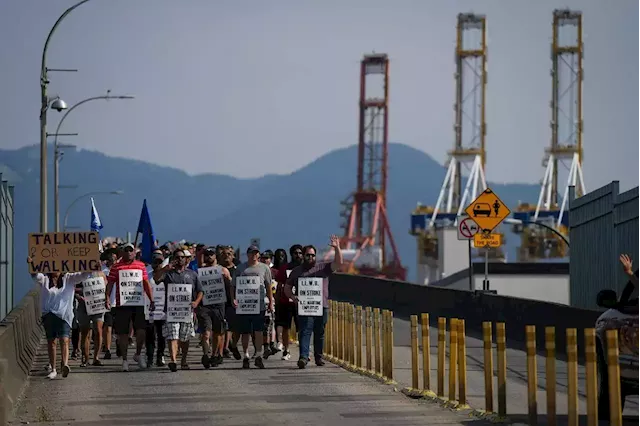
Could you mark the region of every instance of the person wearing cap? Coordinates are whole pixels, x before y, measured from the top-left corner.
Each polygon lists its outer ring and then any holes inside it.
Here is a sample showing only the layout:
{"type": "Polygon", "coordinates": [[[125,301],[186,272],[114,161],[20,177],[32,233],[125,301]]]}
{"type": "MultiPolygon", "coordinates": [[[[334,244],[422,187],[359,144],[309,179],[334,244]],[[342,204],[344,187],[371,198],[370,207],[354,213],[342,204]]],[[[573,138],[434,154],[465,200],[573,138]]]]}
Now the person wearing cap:
{"type": "Polygon", "coordinates": [[[216,249],[213,247],[209,247],[201,251],[203,255],[201,265],[198,270],[200,282],[202,286],[204,296],[196,311],[198,325],[202,328],[201,333],[201,343],[203,354],[201,362],[206,369],[220,365],[223,361],[224,340],[225,328],[225,311],[226,297],[219,300],[209,300],[206,295],[210,294],[215,285],[219,285],[221,278],[225,289],[225,295],[230,293],[231,276],[227,268],[217,264],[216,259],[216,249]],[[213,341],[213,347],[209,344],[213,341]],[[217,284],[212,280],[217,280],[217,284]]]}
{"type": "MultiPolygon", "coordinates": [[[[104,354],[103,359],[107,360],[111,359],[111,354],[110,350],[112,342],[113,326],[113,314],[111,311],[107,311],[104,315],[103,330],[103,348],[102,350],[104,354]]],[[[101,255],[101,259],[103,263],[102,272],[108,277],[112,265],[116,263],[118,256],[117,248],[113,246],[114,242],[109,249],[105,250],[101,255]]]]}
{"type": "Polygon", "coordinates": [[[128,371],[129,367],[127,355],[129,331],[132,323],[136,336],[136,351],[134,357],[134,361],[138,362],[140,369],[146,368],[146,357],[140,355],[146,342],[146,323],[144,311],[144,299],[140,298],[140,302],[123,300],[121,292],[121,281],[128,277],[127,282],[127,287],[133,287],[136,282],[132,279],[138,270],[142,279],[142,289],[150,301],[150,310],[155,310],[152,291],[149,281],[146,265],[142,262],[135,259],[136,252],[133,244],[127,243],[123,248],[121,260],[112,266],[108,275],[106,292],[107,296],[105,304],[108,311],[114,305],[114,326],[117,337],[117,342],[122,362],[122,371],[128,371]]]}
{"type": "Polygon", "coordinates": [[[255,365],[259,368],[264,369],[264,364],[262,354],[264,319],[266,309],[273,312],[273,296],[271,288],[272,277],[270,268],[263,263],[259,262],[260,256],[259,248],[252,244],[247,250],[247,261],[238,266],[233,278],[232,290],[236,297],[234,301],[237,315],[236,320],[238,333],[241,335],[242,346],[244,354],[243,364],[243,368],[247,369],[250,368],[250,360],[248,351],[250,337],[252,333],[255,338],[255,346],[256,350],[255,365]],[[236,290],[239,277],[255,277],[259,286],[259,312],[254,314],[244,314],[238,307],[236,290]],[[265,306],[265,296],[268,296],[268,306],[265,306]]]}
{"type": "MultiPolygon", "coordinates": [[[[156,366],[159,367],[165,366],[164,354],[165,348],[165,340],[162,332],[165,321],[164,319],[154,319],[149,308],[149,319],[146,332],[146,341],[147,363],[150,366],[153,362],[153,356],[156,351],[156,366]],[[156,340],[157,342],[157,353],[156,350],[156,340]]],[[[162,251],[158,249],[152,253],[152,260],[151,267],[154,274],[163,269],[164,260],[164,256],[162,251]]],[[[165,292],[166,290],[160,281],[156,282],[151,276],[150,281],[155,296],[157,292],[165,292]]]]}

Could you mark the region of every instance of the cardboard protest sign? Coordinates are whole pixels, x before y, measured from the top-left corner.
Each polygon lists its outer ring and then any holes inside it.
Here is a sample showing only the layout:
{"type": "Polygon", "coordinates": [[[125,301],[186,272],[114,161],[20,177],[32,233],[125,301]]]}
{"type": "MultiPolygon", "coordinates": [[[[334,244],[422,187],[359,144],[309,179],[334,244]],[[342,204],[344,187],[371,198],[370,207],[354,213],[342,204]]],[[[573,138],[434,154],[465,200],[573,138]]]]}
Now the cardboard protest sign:
{"type": "Polygon", "coordinates": [[[298,309],[299,315],[308,316],[323,316],[323,278],[307,277],[307,278],[298,278],[298,309]]]}
{"type": "Polygon", "coordinates": [[[166,312],[166,322],[189,322],[193,320],[192,309],[192,284],[185,284],[171,283],[166,285],[166,303],[167,307],[166,312]]]}
{"type": "Polygon", "coordinates": [[[107,311],[105,305],[106,293],[105,295],[106,286],[105,279],[101,276],[87,279],[83,283],[83,295],[85,302],[86,310],[88,315],[92,315],[101,314],[107,311]]]}
{"type": "Polygon", "coordinates": [[[58,272],[63,273],[97,271],[101,271],[101,267],[99,247],[99,234],[95,232],[52,232],[50,233],[30,233],[28,241],[28,252],[32,262],[29,267],[31,274],[58,272]]]}
{"type": "Polygon", "coordinates": [[[236,278],[236,298],[239,306],[236,309],[236,313],[241,315],[248,314],[260,314],[260,296],[261,278],[254,276],[240,276],[236,278]]]}
{"type": "Polygon", "coordinates": [[[202,302],[204,306],[216,305],[217,304],[222,304],[226,302],[226,289],[222,274],[222,268],[215,266],[213,267],[204,267],[198,268],[199,279],[204,292],[202,302]]]}

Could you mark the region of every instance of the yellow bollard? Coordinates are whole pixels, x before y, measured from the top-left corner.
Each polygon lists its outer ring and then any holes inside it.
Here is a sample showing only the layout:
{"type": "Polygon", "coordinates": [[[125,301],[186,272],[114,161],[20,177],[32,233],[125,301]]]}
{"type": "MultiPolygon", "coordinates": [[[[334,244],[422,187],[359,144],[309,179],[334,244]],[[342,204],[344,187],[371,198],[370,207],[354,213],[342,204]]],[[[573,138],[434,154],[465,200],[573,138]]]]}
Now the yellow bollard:
{"type": "Polygon", "coordinates": [[[438,332],[437,355],[437,396],[444,397],[445,366],[446,356],[446,318],[438,317],[438,332]]]}
{"type": "Polygon", "coordinates": [[[586,393],[587,399],[587,426],[598,426],[598,409],[597,366],[596,337],[595,328],[584,329],[585,347],[586,393]]]}
{"type": "Polygon", "coordinates": [[[618,331],[614,329],[606,331],[607,349],[607,364],[610,416],[610,426],[622,426],[622,412],[619,358],[618,335],[618,331]]]}
{"type": "Polygon", "coordinates": [[[506,405],[506,392],[507,374],[506,343],[506,334],[505,323],[501,322],[496,324],[496,334],[497,354],[498,380],[498,415],[504,417],[507,415],[506,405]]]}
{"type": "Polygon", "coordinates": [[[362,368],[362,311],[362,306],[356,306],[356,324],[355,322],[356,330],[356,343],[355,341],[356,349],[356,365],[358,368],[362,368]]]}
{"type": "Polygon", "coordinates": [[[381,341],[380,318],[380,308],[373,308],[373,343],[375,366],[375,372],[381,375],[381,341]]]}
{"type": "Polygon", "coordinates": [[[394,336],[393,329],[393,311],[388,311],[388,356],[389,362],[388,360],[389,371],[387,377],[393,381],[394,375],[394,341],[393,334],[394,336]]]}
{"type": "Polygon", "coordinates": [[[345,324],[346,328],[345,337],[345,341],[346,353],[345,360],[348,365],[352,364],[353,338],[352,339],[353,331],[353,322],[352,305],[347,302],[346,306],[345,316],[346,314],[345,324]]]}
{"type": "Polygon", "coordinates": [[[338,302],[338,360],[343,361],[344,359],[344,302],[338,302]]]}
{"type": "Polygon", "coordinates": [[[535,326],[530,325],[525,328],[527,363],[528,395],[528,409],[529,425],[533,426],[537,425],[537,375],[536,352],[536,330],[535,326]]]}
{"type": "Polygon", "coordinates": [[[337,303],[333,300],[331,304],[332,306],[332,355],[334,359],[337,359],[338,351],[338,335],[337,328],[338,330],[337,309],[337,303]]]}
{"type": "Polygon", "coordinates": [[[418,360],[419,356],[418,341],[418,320],[417,315],[411,315],[410,320],[410,329],[411,351],[412,378],[412,389],[419,389],[419,366],[418,360]]]}
{"type": "Polygon", "coordinates": [[[455,318],[450,319],[449,331],[449,384],[448,388],[449,400],[453,402],[456,400],[456,385],[458,345],[457,344],[457,334],[458,320],[455,318]]]}
{"type": "Polygon", "coordinates": [[[327,324],[325,328],[326,332],[325,339],[326,343],[324,347],[324,353],[325,357],[330,357],[331,355],[332,336],[331,335],[331,301],[329,301],[328,312],[327,324]]]}
{"type": "Polygon", "coordinates": [[[430,373],[431,369],[430,356],[430,336],[429,317],[429,313],[422,313],[421,316],[422,345],[423,369],[423,390],[430,390],[431,387],[430,382],[430,373]]]}
{"type": "Polygon", "coordinates": [[[382,373],[383,377],[388,378],[388,363],[389,359],[388,352],[388,310],[384,309],[382,312],[382,369],[382,373]]]}
{"type": "Polygon", "coordinates": [[[349,364],[354,366],[355,362],[355,352],[354,348],[355,340],[355,320],[354,315],[355,311],[355,307],[353,304],[349,304],[349,364]]]}
{"type": "Polygon", "coordinates": [[[577,353],[577,332],[576,328],[566,329],[567,349],[567,376],[568,384],[567,388],[568,402],[568,426],[578,426],[578,376],[577,353]]]}
{"type": "Polygon", "coordinates": [[[465,319],[457,319],[457,330],[458,360],[459,394],[458,401],[461,405],[465,406],[467,401],[466,398],[467,377],[466,360],[466,342],[465,319]]]}
{"type": "Polygon", "coordinates": [[[490,413],[493,412],[493,365],[492,342],[492,322],[483,322],[483,340],[484,358],[483,362],[484,366],[485,396],[485,411],[490,413]]]}
{"type": "Polygon", "coordinates": [[[545,378],[546,386],[547,421],[548,426],[556,426],[556,346],[555,327],[545,327],[545,342],[546,356],[545,360],[546,380],[545,378]]]}
{"type": "Polygon", "coordinates": [[[371,319],[372,312],[371,307],[365,307],[365,335],[366,357],[366,371],[372,371],[373,367],[372,360],[372,340],[373,336],[372,329],[372,317],[371,319]]]}

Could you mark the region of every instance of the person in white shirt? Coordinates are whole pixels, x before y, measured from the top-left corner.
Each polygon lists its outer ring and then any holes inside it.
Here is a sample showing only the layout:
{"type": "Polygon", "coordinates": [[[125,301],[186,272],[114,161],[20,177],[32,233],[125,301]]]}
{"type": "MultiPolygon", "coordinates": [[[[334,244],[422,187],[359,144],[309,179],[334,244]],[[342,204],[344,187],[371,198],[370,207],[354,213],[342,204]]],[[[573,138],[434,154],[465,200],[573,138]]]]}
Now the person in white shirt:
{"type": "MultiPolygon", "coordinates": [[[[32,276],[37,285],[41,287],[40,298],[42,321],[45,331],[50,365],[49,380],[57,377],[56,364],[56,341],[60,341],[62,358],[61,367],[63,377],[67,377],[70,371],[68,363],[69,355],[69,339],[73,318],[73,306],[75,286],[91,276],[91,272],[69,273],[63,274],[56,272],[47,274],[37,273],[32,276]]],[[[27,262],[31,265],[32,259],[27,257],[27,262]]]]}

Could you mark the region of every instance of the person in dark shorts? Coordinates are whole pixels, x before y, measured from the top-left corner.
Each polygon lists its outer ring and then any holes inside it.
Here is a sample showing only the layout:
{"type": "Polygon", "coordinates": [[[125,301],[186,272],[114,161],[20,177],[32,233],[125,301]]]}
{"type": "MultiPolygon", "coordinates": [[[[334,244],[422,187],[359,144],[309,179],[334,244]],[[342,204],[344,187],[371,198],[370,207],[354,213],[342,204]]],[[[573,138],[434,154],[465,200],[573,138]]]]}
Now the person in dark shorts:
{"type": "Polygon", "coordinates": [[[290,247],[289,252],[291,256],[291,262],[289,263],[278,264],[278,272],[276,276],[278,286],[275,298],[276,302],[276,310],[275,324],[277,328],[278,335],[281,336],[281,341],[283,348],[282,360],[290,360],[289,345],[289,337],[292,320],[298,330],[296,306],[292,299],[286,296],[284,289],[287,279],[292,270],[302,264],[302,246],[296,243],[290,247]]]}
{"type": "Polygon", "coordinates": [[[201,361],[205,368],[219,366],[223,361],[224,338],[225,332],[225,305],[227,301],[226,294],[230,293],[231,276],[227,268],[216,264],[216,250],[212,246],[203,250],[203,256],[202,265],[198,270],[200,283],[203,289],[204,295],[200,304],[196,309],[196,313],[199,326],[203,329],[201,336],[203,354],[201,361]],[[221,299],[213,298],[214,292],[220,284],[224,285],[225,293],[221,299]],[[215,347],[211,348],[211,340],[215,347]]]}
{"type": "Polygon", "coordinates": [[[127,372],[129,367],[127,353],[129,342],[129,332],[132,324],[136,334],[136,351],[134,357],[134,361],[138,362],[140,368],[145,369],[147,365],[145,356],[140,356],[146,341],[146,322],[144,312],[144,301],[142,297],[139,305],[131,306],[123,305],[120,295],[120,273],[130,276],[138,270],[142,278],[142,289],[150,301],[150,310],[155,310],[154,300],[148,277],[146,266],[143,262],[135,259],[136,253],[133,244],[127,242],[123,249],[122,259],[111,267],[106,290],[108,296],[106,300],[107,311],[111,309],[111,304],[115,305],[114,329],[118,337],[117,342],[122,360],[122,370],[127,372]]]}
{"type": "MultiPolygon", "coordinates": [[[[234,294],[230,290],[227,294],[227,301],[225,305],[225,346],[223,352],[223,358],[231,358],[231,354],[237,361],[243,358],[234,342],[238,341],[238,336],[236,329],[236,312],[233,304],[234,294]]],[[[221,245],[216,247],[216,255],[218,264],[226,268],[229,272],[233,280],[237,267],[233,262],[234,252],[233,247],[221,245]]]]}
{"type": "MultiPolygon", "coordinates": [[[[112,311],[109,311],[104,314],[103,331],[103,350],[104,354],[103,359],[107,360],[111,359],[111,354],[110,350],[112,342],[113,326],[113,315],[112,311]]],[[[109,248],[101,254],[101,260],[103,264],[102,272],[108,277],[111,266],[117,261],[117,249],[113,248],[109,248]]]]}

